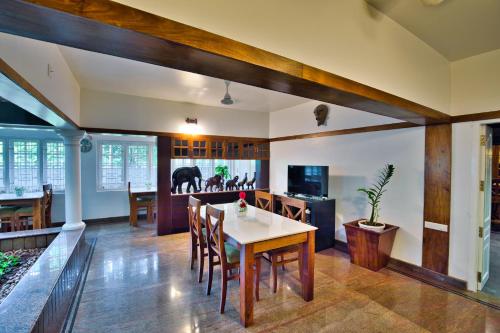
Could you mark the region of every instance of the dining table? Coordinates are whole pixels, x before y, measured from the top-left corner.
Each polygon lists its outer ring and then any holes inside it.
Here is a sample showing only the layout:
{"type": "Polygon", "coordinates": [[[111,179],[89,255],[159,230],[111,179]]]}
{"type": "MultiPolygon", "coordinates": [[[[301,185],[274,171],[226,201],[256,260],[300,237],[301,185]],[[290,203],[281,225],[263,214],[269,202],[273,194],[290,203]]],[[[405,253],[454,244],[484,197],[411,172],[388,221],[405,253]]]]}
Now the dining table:
{"type": "MultiPolygon", "coordinates": [[[[254,318],[253,287],[255,254],[292,245],[299,245],[302,264],[301,281],[302,298],[306,301],[312,301],[314,296],[314,267],[315,245],[315,233],[316,227],[249,205],[245,216],[240,216],[234,203],[212,205],[217,209],[224,210],[223,230],[226,237],[226,241],[240,250],[240,322],[245,328],[253,323],[254,318]]],[[[200,212],[203,222],[206,212],[206,206],[202,206],[200,212]]]]}
{"type": "Polygon", "coordinates": [[[0,206],[32,206],[33,210],[33,229],[40,229],[45,226],[44,219],[45,214],[44,214],[42,202],[43,201],[44,193],[42,192],[30,192],[26,193],[23,193],[23,195],[19,196],[14,193],[0,193],[0,206]]]}
{"type": "Polygon", "coordinates": [[[137,203],[137,199],[141,197],[151,197],[156,196],[157,191],[157,187],[132,187],[130,190],[131,199],[130,202],[130,221],[131,225],[137,225],[137,205],[134,203],[137,203]]]}

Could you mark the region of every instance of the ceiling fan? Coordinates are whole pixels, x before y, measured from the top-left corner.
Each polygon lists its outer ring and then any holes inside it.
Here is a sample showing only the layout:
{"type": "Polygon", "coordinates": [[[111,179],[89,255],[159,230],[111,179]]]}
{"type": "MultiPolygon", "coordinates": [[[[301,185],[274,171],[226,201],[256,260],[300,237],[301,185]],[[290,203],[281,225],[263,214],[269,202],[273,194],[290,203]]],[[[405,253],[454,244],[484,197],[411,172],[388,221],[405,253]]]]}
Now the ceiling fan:
{"type": "Polygon", "coordinates": [[[223,99],[219,102],[224,105],[230,105],[234,104],[234,100],[232,98],[229,93],[229,86],[231,82],[227,80],[223,81],[225,82],[226,88],[226,92],[223,99]]]}

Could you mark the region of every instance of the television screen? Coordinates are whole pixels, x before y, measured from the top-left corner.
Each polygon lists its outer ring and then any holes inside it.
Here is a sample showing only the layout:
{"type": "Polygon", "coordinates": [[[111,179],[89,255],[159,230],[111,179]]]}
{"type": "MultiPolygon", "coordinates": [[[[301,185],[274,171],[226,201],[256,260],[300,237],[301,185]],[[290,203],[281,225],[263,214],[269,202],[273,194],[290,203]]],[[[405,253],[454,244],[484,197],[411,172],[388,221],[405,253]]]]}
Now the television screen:
{"type": "Polygon", "coordinates": [[[316,196],[328,196],[328,166],[306,166],[288,165],[288,192],[296,194],[302,194],[316,196]]]}

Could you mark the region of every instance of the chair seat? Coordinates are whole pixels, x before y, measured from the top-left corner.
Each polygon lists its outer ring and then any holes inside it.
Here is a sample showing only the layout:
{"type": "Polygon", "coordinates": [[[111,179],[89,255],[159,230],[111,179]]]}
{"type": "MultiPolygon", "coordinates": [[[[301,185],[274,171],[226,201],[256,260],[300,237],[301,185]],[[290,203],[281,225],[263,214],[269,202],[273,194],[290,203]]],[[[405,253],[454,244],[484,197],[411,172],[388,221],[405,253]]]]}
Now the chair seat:
{"type": "Polygon", "coordinates": [[[18,207],[12,206],[3,206],[1,207],[0,208],[0,219],[3,218],[13,217],[18,207]]]}
{"type": "Polygon", "coordinates": [[[235,264],[239,262],[240,260],[240,251],[232,245],[225,243],[225,245],[224,243],[227,260],[227,262],[230,264],[235,264]]]}
{"type": "Polygon", "coordinates": [[[282,254],[299,251],[299,246],[297,245],[289,245],[291,246],[286,246],[281,248],[275,249],[273,249],[266,252],[271,255],[279,254],[277,255],[282,254]]]}
{"type": "Polygon", "coordinates": [[[22,207],[17,209],[16,212],[19,215],[29,215],[29,214],[33,215],[33,208],[32,206],[28,206],[26,207],[22,207]]]}

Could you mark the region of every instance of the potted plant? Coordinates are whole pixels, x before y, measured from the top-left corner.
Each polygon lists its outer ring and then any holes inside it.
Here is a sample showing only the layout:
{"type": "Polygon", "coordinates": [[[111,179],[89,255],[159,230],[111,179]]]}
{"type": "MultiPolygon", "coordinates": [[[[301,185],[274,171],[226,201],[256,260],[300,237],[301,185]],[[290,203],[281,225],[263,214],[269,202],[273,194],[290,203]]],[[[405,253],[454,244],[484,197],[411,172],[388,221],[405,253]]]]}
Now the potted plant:
{"type": "Polygon", "coordinates": [[[386,266],[389,260],[393,244],[398,227],[393,225],[382,223],[378,221],[381,198],[386,191],[386,187],[394,174],[396,168],[391,164],[387,164],[380,172],[374,185],[369,188],[361,188],[357,190],[364,193],[368,196],[368,201],[371,207],[370,219],[361,219],[344,224],[346,231],[348,247],[352,263],[359,265],[372,270],[377,271],[386,266]]]}
{"type": "Polygon", "coordinates": [[[215,167],[215,175],[219,175],[224,179],[230,179],[231,177],[228,166],[219,165],[215,167]]]}

